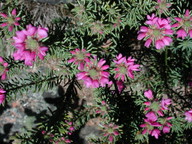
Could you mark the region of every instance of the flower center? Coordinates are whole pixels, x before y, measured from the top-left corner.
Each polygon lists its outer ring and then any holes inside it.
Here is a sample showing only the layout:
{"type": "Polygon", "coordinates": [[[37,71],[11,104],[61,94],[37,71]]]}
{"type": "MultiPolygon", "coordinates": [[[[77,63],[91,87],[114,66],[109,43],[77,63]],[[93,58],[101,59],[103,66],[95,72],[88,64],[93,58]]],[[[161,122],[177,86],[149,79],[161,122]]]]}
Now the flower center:
{"type": "Polygon", "coordinates": [[[1,63],[0,66],[0,75],[2,75],[4,71],[5,68],[4,67],[1,63]]]}
{"type": "Polygon", "coordinates": [[[83,60],[84,58],[84,54],[82,53],[78,53],[77,56],[78,61],[79,60],[83,60]]]}
{"type": "Polygon", "coordinates": [[[148,130],[153,130],[154,128],[152,125],[148,124],[147,125],[148,130]]]}
{"type": "Polygon", "coordinates": [[[109,133],[113,133],[114,129],[113,131],[113,128],[109,128],[108,131],[109,133]]]}
{"type": "Polygon", "coordinates": [[[126,74],[127,70],[125,66],[121,66],[120,69],[120,73],[125,74],[126,74]]]}
{"type": "Polygon", "coordinates": [[[157,112],[159,109],[159,102],[153,102],[150,107],[151,107],[152,110],[157,112]]]}
{"type": "Polygon", "coordinates": [[[94,79],[97,79],[98,75],[98,71],[94,68],[90,70],[89,73],[90,77],[94,79]]]}
{"type": "Polygon", "coordinates": [[[14,20],[12,17],[8,17],[7,20],[8,23],[10,24],[14,24],[15,21],[14,20]]]}
{"type": "Polygon", "coordinates": [[[153,30],[153,34],[156,38],[157,37],[161,34],[160,30],[156,29],[153,30]]]}
{"type": "Polygon", "coordinates": [[[34,50],[38,49],[39,45],[38,41],[35,39],[31,37],[30,37],[24,42],[26,42],[26,46],[28,50],[29,49],[33,51],[36,51],[34,50]]]}

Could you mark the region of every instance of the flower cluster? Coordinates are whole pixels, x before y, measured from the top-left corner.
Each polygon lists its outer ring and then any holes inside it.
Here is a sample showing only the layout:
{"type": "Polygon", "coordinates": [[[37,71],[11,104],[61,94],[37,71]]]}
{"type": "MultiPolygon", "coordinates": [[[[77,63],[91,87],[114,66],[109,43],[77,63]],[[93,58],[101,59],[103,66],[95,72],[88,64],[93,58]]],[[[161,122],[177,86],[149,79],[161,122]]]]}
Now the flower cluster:
{"type": "Polygon", "coordinates": [[[73,125],[73,122],[70,121],[70,122],[66,120],[67,121],[65,121],[68,128],[68,130],[67,134],[69,135],[73,134],[72,133],[75,129],[73,125]]]}
{"type": "Polygon", "coordinates": [[[144,45],[148,48],[151,44],[155,45],[156,49],[161,49],[165,47],[166,46],[170,45],[172,41],[172,38],[169,36],[173,35],[173,30],[171,30],[170,20],[167,18],[168,19],[156,17],[155,14],[150,15],[152,16],[147,15],[147,19],[149,19],[144,23],[149,26],[141,26],[140,31],[139,29],[139,34],[137,38],[139,40],[145,38],[146,41],[144,45]]]}
{"type": "Polygon", "coordinates": [[[1,80],[5,80],[6,78],[6,73],[8,70],[7,66],[8,68],[8,63],[4,61],[2,57],[0,57],[0,72],[1,80]]]}
{"type": "Polygon", "coordinates": [[[81,70],[85,69],[84,68],[84,66],[86,62],[90,62],[89,58],[91,54],[85,51],[87,50],[83,49],[81,50],[77,49],[73,50],[75,51],[70,51],[70,53],[74,56],[72,58],[68,60],[69,63],[73,63],[72,62],[76,65],[78,65],[78,69],[81,70]]]}
{"type": "Polygon", "coordinates": [[[174,24],[173,23],[172,27],[175,27],[179,29],[176,33],[177,34],[177,38],[181,38],[180,37],[183,39],[189,35],[192,39],[192,16],[190,15],[190,11],[188,10],[187,9],[183,17],[181,18],[177,17],[174,19],[178,22],[174,24]]]}
{"type": "Polygon", "coordinates": [[[17,51],[13,53],[13,56],[15,60],[24,60],[25,64],[31,66],[33,61],[35,61],[35,60],[37,56],[42,60],[43,60],[45,55],[46,55],[46,51],[49,49],[46,47],[41,45],[40,41],[48,36],[47,31],[48,33],[48,29],[46,28],[38,27],[38,28],[31,25],[27,25],[27,27],[25,30],[19,31],[16,32],[16,36],[12,38],[14,39],[14,45],[17,49],[17,51]]]}
{"type": "Polygon", "coordinates": [[[80,72],[76,75],[78,80],[83,80],[85,85],[87,86],[85,87],[88,87],[97,88],[101,86],[101,87],[105,87],[109,82],[109,72],[104,71],[107,70],[109,67],[109,65],[104,65],[106,61],[104,59],[100,59],[98,62],[97,57],[93,57],[95,58],[91,58],[89,62],[88,60],[87,63],[86,62],[84,70],[80,72]]]}
{"type": "Polygon", "coordinates": [[[187,120],[188,122],[192,122],[192,109],[190,110],[185,112],[185,117],[186,115],[185,120],[187,120]]]}
{"type": "Polygon", "coordinates": [[[120,127],[114,124],[115,123],[111,123],[109,124],[105,124],[103,125],[104,131],[105,131],[104,136],[107,137],[110,142],[113,142],[115,137],[119,135],[120,135],[119,130],[120,127]]]}
{"type": "MultiPolygon", "coordinates": [[[[103,59],[98,60],[96,56],[93,56],[84,49],[80,50],[81,49],[75,49],[74,51],[70,51],[71,55],[72,53],[72,58],[68,60],[69,63],[73,63],[78,66],[78,70],[80,70],[80,71],[76,76],[78,81],[79,80],[83,80],[84,84],[89,88],[89,87],[93,88],[104,87],[107,85],[110,86],[114,83],[113,82],[109,80],[109,75],[111,74],[105,70],[108,70],[109,69],[109,65],[103,65],[107,62],[103,59]]],[[[134,75],[133,72],[135,71],[139,71],[139,69],[140,65],[134,63],[135,59],[131,58],[133,57],[129,57],[127,58],[122,56],[122,54],[118,54],[120,55],[116,56],[116,59],[113,60],[115,68],[114,67],[115,74],[114,79],[115,77],[117,88],[118,86],[118,91],[121,92],[125,87],[124,83],[126,76],[130,77],[130,78],[134,79],[134,75]]]]}
{"type": "Polygon", "coordinates": [[[122,54],[119,54],[118,57],[117,55],[115,60],[113,60],[115,64],[116,68],[113,70],[116,72],[114,78],[118,80],[122,80],[123,82],[125,81],[125,77],[127,76],[133,79],[134,79],[134,76],[133,71],[139,71],[139,69],[138,69],[140,65],[136,64],[134,64],[135,59],[133,59],[130,57],[127,58],[122,56],[122,54]]]}
{"type": "Polygon", "coordinates": [[[6,91],[4,89],[0,88],[0,104],[2,104],[3,103],[5,99],[5,95],[6,91]]]}
{"type": "Polygon", "coordinates": [[[140,127],[144,128],[143,132],[141,133],[143,134],[147,133],[153,136],[154,136],[157,140],[161,132],[162,129],[163,133],[169,133],[171,128],[172,124],[167,121],[173,118],[171,117],[164,117],[164,113],[167,109],[168,111],[168,107],[171,103],[171,99],[163,99],[160,101],[154,99],[153,94],[151,90],[148,90],[144,92],[145,97],[149,99],[151,101],[144,102],[144,105],[148,106],[145,109],[146,113],[146,117],[144,120],[145,123],[140,125],[140,127]]]}
{"type": "Polygon", "coordinates": [[[0,27],[6,27],[7,26],[9,31],[12,31],[14,27],[14,25],[17,26],[19,25],[18,21],[20,20],[20,17],[17,17],[16,10],[17,9],[13,9],[11,13],[11,14],[8,15],[3,13],[0,13],[0,17],[1,15],[4,19],[3,18],[4,23],[0,24],[0,27]]]}

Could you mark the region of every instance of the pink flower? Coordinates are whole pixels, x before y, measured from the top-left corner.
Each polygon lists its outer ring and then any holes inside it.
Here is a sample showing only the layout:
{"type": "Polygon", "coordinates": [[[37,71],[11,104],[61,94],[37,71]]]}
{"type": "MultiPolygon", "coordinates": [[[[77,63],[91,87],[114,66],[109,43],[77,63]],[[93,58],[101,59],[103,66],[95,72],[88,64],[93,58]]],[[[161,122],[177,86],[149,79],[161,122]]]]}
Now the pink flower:
{"type": "Polygon", "coordinates": [[[145,111],[149,111],[149,110],[154,112],[160,116],[164,116],[163,111],[162,113],[162,108],[159,101],[156,99],[152,101],[143,102],[145,103],[143,104],[147,106],[145,109],[145,111]]]}
{"type": "Polygon", "coordinates": [[[171,103],[171,99],[163,99],[162,98],[161,103],[162,110],[167,110],[168,109],[167,106],[169,106],[171,103]]]}
{"type": "Polygon", "coordinates": [[[151,44],[152,43],[152,39],[148,38],[150,39],[147,39],[144,45],[145,46],[148,48],[151,44]]]}
{"type": "Polygon", "coordinates": [[[115,82],[117,83],[116,84],[119,92],[121,93],[122,91],[125,87],[124,82],[120,80],[119,80],[115,82]]]}
{"type": "Polygon", "coordinates": [[[127,60],[126,57],[123,57],[122,54],[119,54],[114,61],[116,68],[114,70],[116,73],[114,77],[115,79],[120,80],[118,79],[122,80],[123,83],[125,81],[125,77],[127,76],[133,79],[134,79],[133,71],[139,71],[139,69],[137,69],[141,66],[137,64],[134,64],[135,59],[132,59],[130,56],[127,60]]]}
{"type": "Polygon", "coordinates": [[[146,115],[145,115],[147,119],[144,119],[145,123],[140,125],[140,127],[144,128],[143,132],[141,133],[143,134],[147,133],[153,136],[157,139],[159,139],[158,138],[162,129],[163,133],[169,133],[172,126],[172,124],[167,121],[173,118],[171,117],[164,118],[163,116],[164,116],[163,112],[168,109],[168,107],[171,103],[171,99],[163,99],[160,101],[157,99],[153,99],[153,95],[151,90],[149,90],[144,92],[145,97],[146,97],[152,101],[144,102],[144,103],[147,107],[146,106],[145,111],[147,111],[146,115]]]}
{"type": "Polygon", "coordinates": [[[170,127],[166,126],[163,126],[163,130],[162,128],[163,132],[164,133],[169,133],[170,131],[170,127]]]}
{"type": "Polygon", "coordinates": [[[41,133],[42,133],[43,135],[47,132],[43,130],[41,133]]]}
{"type": "Polygon", "coordinates": [[[85,85],[87,86],[85,87],[98,88],[99,86],[104,87],[109,83],[109,72],[104,71],[107,70],[109,67],[109,65],[104,65],[106,61],[102,59],[98,60],[100,61],[98,62],[96,57],[95,56],[93,60],[92,58],[89,62],[86,63],[85,68],[82,72],[78,73],[76,76],[78,80],[83,80],[85,85]]]}
{"type": "Polygon", "coordinates": [[[185,120],[187,120],[188,122],[192,122],[192,110],[187,111],[185,113],[185,117],[186,115],[185,120]]]}
{"type": "Polygon", "coordinates": [[[0,104],[2,104],[3,103],[5,99],[5,95],[6,91],[4,89],[0,89],[0,104]]]}
{"type": "Polygon", "coordinates": [[[187,34],[185,30],[184,29],[180,29],[175,33],[177,34],[177,38],[181,37],[183,39],[188,36],[187,35],[187,34]]]}
{"type": "Polygon", "coordinates": [[[189,35],[192,39],[192,29],[190,30],[189,31],[189,35]]]}
{"type": "Polygon", "coordinates": [[[151,134],[152,130],[156,127],[160,127],[163,126],[159,123],[154,121],[152,121],[148,119],[144,119],[145,123],[140,125],[140,127],[145,128],[142,133],[143,134],[147,133],[151,134]]]}
{"type": "Polygon", "coordinates": [[[168,107],[171,103],[171,99],[163,99],[160,101],[157,99],[153,99],[155,100],[152,99],[154,98],[153,95],[152,91],[150,90],[148,90],[144,92],[145,97],[146,97],[150,100],[152,100],[154,100],[153,101],[151,101],[144,102],[144,105],[149,106],[145,108],[145,111],[147,111],[151,110],[156,113],[160,116],[164,116],[163,112],[164,110],[168,110],[168,107]]]}
{"type": "Polygon", "coordinates": [[[89,58],[91,54],[86,52],[86,50],[84,49],[80,50],[78,49],[73,50],[75,51],[70,51],[70,53],[74,56],[72,58],[68,60],[69,63],[73,63],[72,62],[76,65],[78,65],[78,69],[82,71],[84,68],[84,66],[86,62],[90,62],[89,58]]]}
{"type": "MultiPolygon", "coordinates": [[[[147,19],[149,19],[144,23],[149,26],[147,27],[145,26],[141,26],[139,32],[137,39],[140,40],[145,39],[146,41],[144,45],[148,48],[151,44],[155,45],[156,49],[161,49],[165,47],[166,46],[170,45],[172,42],[172,38],[170,37],[173,33],[173,31],[171,29],[170,20],[167,18],[168,19],[156,17],[153,13],[151,16],[147,15],[147,19]]],[[[159,2],[161,2],[160,0],[159,2]]]]}
{"type": "Polygon", "coordinates": [[[29,65],[29,66],[33,65],[33,61],[37,60],[36,59],[36,57],[38,57],[42,60],[43,60],[45,55],[48,50],[48,48],[44,46],[40,43],[40,41],[48,36],[47,31],[48,33],[48,29],[46,28],[39,27],[35,27],[31,25],[27,25],[27,27],[25,30],[19,31],[16,32],[16,36],[14,38],[13,36],[14,44],[13,44],[17,49],[17,51],[13,53],[13,56],[15,60],[24,60],[25,64],[25,65],[29,65]]]}
{"type": "Polygon", "coordinates": [[[103,105],[106,105],[106,102],[105,101],[101,101],[102,106],[103,105]]]}
{"type": "Polygon", "coordinates": [[[71,143],[72,141],[68,139],[66,139],[65,142],[67,143],[71,143]]]}
{"type": "Polygon", "coordinates": [[[154,129],[153,131],[152,129],[151,136],[154,136],[157,140],[160,134],[160,130],[158,129],[154,129]]]}
{"type": "Polygon", "coordinates": [[[174,117],[168,117],[166,118],[160,118],[159,121],[160,121],[162,125],[162,129],[163,133],[169,133],[172,126],[172,124],[167,121],[171,119],[174,117]]]}
{"type": "Polygon", "coordinates": [[[114,141],[114,137],[120,135],[118,131],[119,128],[120,127],[112,123],[111,123],[107,125],[103,125],[103,126],[105,129],[106,133],[103,135],[106,137],[108,137],[109,141],[112,142],[114,141]]]}
{"type": "Polygon", "coordinates": [[[70,126],[74,123],[72,122],[68,122],[68,126],[69,124],[70,126]]]}
{"type": "Polygon", "coordinates": [[[181,38],[180,37],[183,39],[189,35],[192,39],[192,16],[190,15],[190,11],[187,9],[183,17],[179,18],[180,17],[176,17],[175,20],[178,22],[174,24],[173,23],[172,27],[175,27],[179,30],[175,33],[177,34],[177,38],[181,38]]]}
{"type": "Polygon", "coordinates": [[[74,131],[75,129],[75,128],[71,126],[69,129],[70,131],[74,131]]]}
{"type": "Polygon", "coordinates": [[[149,112],[144,116],[146,116],[148,120],[152,121],[156,121],[158,118],[156,114],[154,113],[156,112],[151,111],[149,112]]]}
{"type": "Polygon", "coordinates": [[[152,121],[149,119],[144,119],[144,121],[145,123],[140,125],[140,127],[145,127],[151,130],[152,128],[153,130],[153,127],[160,127],[163,126],[159,123],[154,121],[152,121]],[[154,126],[152,127],[150,126],[154,126]]]}
{"type": "Polygon", "coordinates": [[[0,27],[4,27],[7,26],[9,31],[12,31],[15,24],[15,26],[18,26],[19,25],[18,21],[20,20],[20,17],[17,17],[16,10],[17,9],[13,9],[11,13],[12,14],[8,16],[7,14],[1,13],[0,14],[1,17],[6,18],[2,20],[5,22],[1,24],[0,27]]]}
{"type": "Polygon", "coordinates": [[[148,102],[144,102],[144,103],[146,106],[150,106],[151,104],[151,102],[147,101],[148,102]]]}
{"type": "Polygon", "coordinates": [[[150,90],[145,91],[144,93],[145,97],[149,99],[150,100],[154,99],[153,98],[153,95],[152,90],[148,89],[150,90]]]}
{"type": "Polygon", "coordinates": [[[1,80],[5,80],[6,78],[6,73],[8,70],[7,66],[8,68],[8,63],[5,62],[1,56],[0,59],[0,72],[1,80]]]}
{"type": "MultiPolygon", "coordinates": [[[[164,114],[161,108],[161,107],[158,106],[158,111],[157,112],[159,116],[164,116],[164,114]]],[[[160,104],[159,103],[159,105],[160,105],[160,104]]]]}

